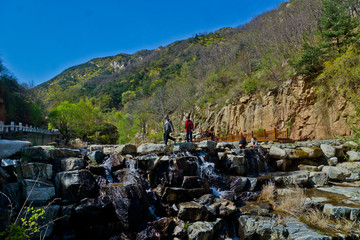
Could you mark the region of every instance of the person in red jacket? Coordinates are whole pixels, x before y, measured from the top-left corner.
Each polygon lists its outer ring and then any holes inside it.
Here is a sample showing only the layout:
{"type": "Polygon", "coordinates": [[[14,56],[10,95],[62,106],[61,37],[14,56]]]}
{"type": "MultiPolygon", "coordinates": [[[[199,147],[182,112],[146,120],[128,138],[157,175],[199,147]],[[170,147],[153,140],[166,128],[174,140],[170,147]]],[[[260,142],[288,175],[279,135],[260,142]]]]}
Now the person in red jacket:
{"type": "Polygon", "coordinates": [[[191,121],[189,116],[188,115],[186,122],[185,122],[186,138],[187,142],[192,142],[192,131],[194,127],[193,122],[191,121]]]}

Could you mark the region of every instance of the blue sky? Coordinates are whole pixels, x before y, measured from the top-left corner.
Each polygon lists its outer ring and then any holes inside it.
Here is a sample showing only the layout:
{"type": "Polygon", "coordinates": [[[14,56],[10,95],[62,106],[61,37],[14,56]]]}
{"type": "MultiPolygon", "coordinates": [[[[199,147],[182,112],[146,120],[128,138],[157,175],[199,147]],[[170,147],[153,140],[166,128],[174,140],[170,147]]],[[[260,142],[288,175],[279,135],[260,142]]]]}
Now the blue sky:
{"type": "Polygon", "coordinates": [[[149,0],[85,0],[0,0],[0,57],[12,74],[21,82],[39,84],[50,79],[69,67],[86,62],[93,58],[115,55],[121,53],[132,53],[144,49],[153,49],[159,46],[165,46],[174,41],[188,38],[193,36],[197,33],[214,31],[223,27],[234,27],[246,23],[259,14],[277,7],[284,0],[206,0],[185,0],[181,1],[149,0]]]}

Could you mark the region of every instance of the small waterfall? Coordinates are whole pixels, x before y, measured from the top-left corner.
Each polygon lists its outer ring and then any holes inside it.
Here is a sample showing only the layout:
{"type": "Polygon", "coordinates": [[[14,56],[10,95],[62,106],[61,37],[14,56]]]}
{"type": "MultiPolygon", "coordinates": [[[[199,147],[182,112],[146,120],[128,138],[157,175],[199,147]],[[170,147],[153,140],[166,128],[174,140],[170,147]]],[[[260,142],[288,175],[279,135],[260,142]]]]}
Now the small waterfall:
{"type": "MultiPolygon", "coordinates": [[[[135,165],[135,161],[134,161],[131,159],[127,159],[125,162],[126,169],[127,167],[131,172],[135,172],[137,171],[137,167],[135,165]]],[[[138,163],[137,161],[136,163],[138,163]]]]}
{"type": "Polygon", "coordinates": [[[111,155],[102,165],[104,166],[105,170],[106,178],[107,182],[111,184],[112,183],[114,183],[114,180],[111,173],[112,164],[113,158],[112,160],[111,155]]]}

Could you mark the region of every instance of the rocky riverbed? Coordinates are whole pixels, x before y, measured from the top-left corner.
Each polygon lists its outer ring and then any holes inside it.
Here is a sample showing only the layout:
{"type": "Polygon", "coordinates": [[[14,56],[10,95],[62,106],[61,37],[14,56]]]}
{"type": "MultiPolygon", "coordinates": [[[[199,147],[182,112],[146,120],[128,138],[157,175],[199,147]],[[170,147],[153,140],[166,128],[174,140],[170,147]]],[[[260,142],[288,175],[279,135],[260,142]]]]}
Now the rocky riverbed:
{"type": "Polygon", "coordinates": [[[1,195],[0,200],[0,231],[13,222],[23,203],[45,209],[44,219],[40,220],[40,232],[32,237],[37,238],[44,236],[48,239],[231,239],[359,239],[358,223],[360,211],[360,155],[354,142],[342,140],[332,140],[294,143],[295,144],[262,143],[259,148],[242,150],[236,148],[237,143],[215,143],[211,141],[196,143],[179,143],[169,149],[160,144],[126,145],[93,145],[86,149],[55,148],[48,146],[30,147],[28,143],[0,140],[1,167],[0,172],[1,195]]]}

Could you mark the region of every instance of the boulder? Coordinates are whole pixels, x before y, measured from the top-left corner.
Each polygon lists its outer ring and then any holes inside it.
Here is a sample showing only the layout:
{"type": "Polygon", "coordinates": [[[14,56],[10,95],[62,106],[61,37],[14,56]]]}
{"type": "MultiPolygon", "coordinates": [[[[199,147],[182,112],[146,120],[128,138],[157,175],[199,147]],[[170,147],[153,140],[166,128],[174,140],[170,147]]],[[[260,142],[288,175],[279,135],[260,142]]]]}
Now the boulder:
{"type": "Polygon", "coordinates": [[[52,182],[45,180],[40,181],[29,179],[25,179],[22,183],[22,197],[23,199],[27,199],[28,203],[32,203],[35,205],[44,205],[48,203],[54,196],[55,198],[55,188],[52,182]]]}
{"type": "Polygon", "coordinates": [[[179,206],[178,218],[184,221],[188,221],[192,222],[197,221],[204,221],[208,219],[209,215],[209,214],[206,208],[202,205],[196,202],[192,201],[190,202],[188,202],[180,203],[179,206]]]}
{"type": "Polygon", "coordinates": [[[330,157],[332,158],[328,158],[328,164],[331,166],[336,166],[338,163],[338,158],[336,157],[330,157]]]}
{"type": "Polygon", "coordinates": [[[136,154],[137,152],[137,147],[135,145],[131,144],[123,144],[125,145],[120,145],[115,148],[115,152],[117,153],[126,155],[127,154],[136,154]]]}
{"type": "Polygon", "coordinates": [[[348,169],[351,173],[351,175],[344,180],[349,181],[357,181],[360,177],[360,162],[342,162],[344,163],[340,163],[336,166],[341,167],[348,169]]]}
{"type": "Polygon", "coordinates": [[[21,152],[22,148],[26,147],[31,146],[31,142],[25,141],[20,141],[4,140],[0,139],[0,159],[7,158],[8,158],[16,154],[21,152]]]}
{"type": "Polygon", "coordinates": [[[137,148],[138,153],[142,154],[155,153],[153,152],[159,153],[163,153],[167,151],[167,146],[166,146],[163,144],[146,143],[141,145],[137,148]]]}
{"type": "Polygon", "coordinates": [[[237,143],[235,142],[219,142],[218,144],[217,142],[216,149],[223,149],[227,148],[231,149],[237,146],[237,143]]]}
{"type": "Polygon", "coordinates": [[[300,147],[301,150],[307,153],[308,153],[308,158],[312,159],[321,157],[323,153],[321,149],[322,148],[312,147],[300,147]]]}
{"type": "Polygon", "coordinates": [[[196,144],[197,148],[198,149],[208,151],[214,151],[216,147],[216,143],[213,141],[209,140],[205,140],[205,141],[200,142],[196,144]]]}
{"type": "Polygon", "coordinates": [[[311,186],[316,186],[314,187],[322,186],[326,185],[328,182],[328,175],[324,172],[310,172],[309,177],[309,182],[311,186]]]}
{"type": "Polygon", "coordinates": [[[329,216],[336,218],[346,218],[352,221],[354,221],[358,219],[360,212],[360,208],[356,208],[343,206],[335,206],[331,204],[325,204],[323,210],[323,212],[329,216]]]}
{"type": "Polygon", "coordinates": [[[42,147],[36,146],[38,147],[27,147],[23,148],[21,154],[22,156],[21,161],[22,163],[35,162],[44,162],[46,159],[44,148],[42,147]]]}
{"type": "Polygon", "coordinates": [[[244,177],[235,176],[231,176],[229,179],[227,185],[231,188],[228,190],[235,192],[239,192],[243,191],[245,187],[248,183],[248,178],[244,177]]]}
{"type": "Polygon", "coordinates": [[[212,222],[205,221],[201,221],[195,222],[191,224],[190,225],[187,230],[189,240],[209,240],[216,239],[217,234],[218,234],[222,227],[222,219],[219,218],[212,222]]]}
{"type": "Polygon", "coordinates": [[[11,205],[17,210],[20,209],[21,205],[21,188],[20,183],[5,183],[7,184],[3,184],[2,183],[0,191],[4,194],[0,194],[0,208],[8,208],[10,204],[11,205]],[[5,194],[6,196],[2,195],[5,194]]]}
{"type": "Polygon", "coordinates": [[[347,159],[350,161],[360,161],[360,152],[352,150],[350,151],[349,151],[345,154],[347,154],[349,158],[347,159]]]}
{"type": "MultiPolygon", "coordinates": [[[[136,240],[151,239],[159,239],[159,236],[161,236],[161,239],[185,239],[187,234],[184,228],[185,224],[181,220],[173,218],[165,217],[158,220],[152,222],[148,224],[148,226],[142,231],[138,234],[136,240]]],[[[122,239],[124,238],[119,238],[122,239]]]]}
{"type": "Polygon", "coordinates": [[[216,198],[214,203],[207,207],[210,212],[216,217],[224,218],[234,214],[237,212],[237,208],[234,202],[226,199],[224,199],[216,198]]]}
{"type": "Polygon", "coordinates": [[[34,163],[29,163],[21,165],[22,175],[23,178],[26,179],[51,179],[53,172],[52,165],[43,163],[32,162],[34,163]]]}
{"type": "Polygon", "coordinates": [[[200,178],[201,177],[191,176],[184,176],[183,182],[182,184],[182,188],[189,189],[198,188],[202,188],[206,190],[207,191],[209,191],[209,185],[206,179],[200,178]]]}
{"type": "Polygon", "coordinates": [[[309,153],[308,153],[305,151],[297,149],[291,149],[285,148],[287,149],[284,149],[286,153],[288,159],[304,159],[309,157],[309,153]]]}
{"type": "Polygon", "coordinates": [[[47,159],[59,159],[73,157],[79,157],[81,154],[80,150],[76,149],[58,148],[54,148],[56,149],[47,149],[44,151],[47,159]]]}
{"type": "Polygon", "coordinates": [[[101,151],[93,151],[89,153],[88,153],[87,157],[91,160],[89,161],[95,162],[99,164],[101,164],[103,161],[105,157],[104,153],[101,151]]]}
{"type": "Polygon", "coordinates": [[[103,153],[106,155],[108,155],[116,153],[116,149],[115,151],[116,146],[104,146],[103,149],[103,153]]]}
{"type": "Polygon", "coordinates": [[[189,142],[185,142],[183,143],[176,143],[174,146],[174,147],[173,151],[176,152],[181,152],[192,151],[196,150],[196,146],[197,147],[195,143],[189,142]]]}
{"type": "Polygon", "coordinates": [[[331,180],[342,181],[346,179],[347,177],[351,176],[351,172],[347,169],[342,167],[332,166],[324,166],[322,170],[322,172],[325,172],[328,176],[330,181],[331,180]]]}
{"type": "Polygon", "coordinates": [[[52,205],[45,208],[44,207],[45,211],[43,215],[43,218],[39,219],[38,224],[39,222],[39,226],[47,226],[43,228],[40,228],[38,233],[35,234],[35,238],[39,238],[39,239],[43,238],[47,238],[50,237],[53,231],[54,225],[56,222],[60,206],[56,205],[52,205]]]}
{"type": "Polygon", "coordinates": [[[337,156],[336,155],[336,150],[333,146],[326,144],[321,144],[320,147],[323,152],[324,155],[329,158],[337,156]]]}
{"type": "Polygon", "coordinates": [[[242,165],[246,164],[245,158],[244,156],[232,155],[227,155],[228,160],[230,160],[233,165],[242,165]]]}
{"type": "Polygon", "coordinates": [[[61,170],[64,171],[68,171],[79,170],[85,168],[85,162],[83,158],[66,158],[61,160],[61,170]]]}
{"type": "Polygon", "coordinates": [[[108,196],[114,207],[116,215],[122,226],[122,229],[126,230],[131,227],[133,228],[140,225],[142,223],[147,221],[150,214],[149,207],[152,205],[146,191],[141,185],[137,183],[131,184],[116,184],[108,185],[104,186],[101,190],[102,194],[108,196]]]}
{"type": "Polygon", "coordinates": [[[274,173],[273,176],[274,181],[276,184],[277,185],[281,186],[294,185],[298,185],[303,186],[307,184],[309,179],[307,171],[303,171],[299,170],[301,171],[288,172],[284,173],[274,173]]]}
{"type": "Polygon", "coordinates": [[[9,180],[10,176],[4,169],[0,167],[0,184],[4,184],[5,183],[9,180]]]}
{"type": "Polygon", "coordinates": [[[65,199],[71,202],[75,202],[80,200],[84,198],[93,198],[99,196],[99,188],[96,182],[94,177],[89,170],[83,169],[84,170],[79,170],[63,172],[57,173],[55,180],[55,184],[57,193],[65,199]]]}
{"type": "Polygon", "coordinates": [[[210,192],[205,190],[207,189],[202,188],[192,189],[188,189],[171,187],[167,187],[164,192],[162,196],[162,200],[165,202],[172,203],[184,202],[193,200],[194,198],[198,198],[205,194],[206,194],[210,192]]]}
{"type": "Polygon", "coordinates": [[[272,146],[269,153],[270,157],[277,159],[284,159],[288,156],[287,155],[285,150],[275,146],[272,146]]]}
{"type": "Polygon", "coordinates": [[[89,149],[91,152],[96,151],[103,151],[103,145],[91,145],[90,144],[89,149]]]}
{"type": "Polygon", "coordinates": [[[153,154],[144,155],[136,158],[138,168],[142,170],[147,171],[153,169],[157,160],[160,160],[159,156],[157,154],[153,153],[153,154]]]}

